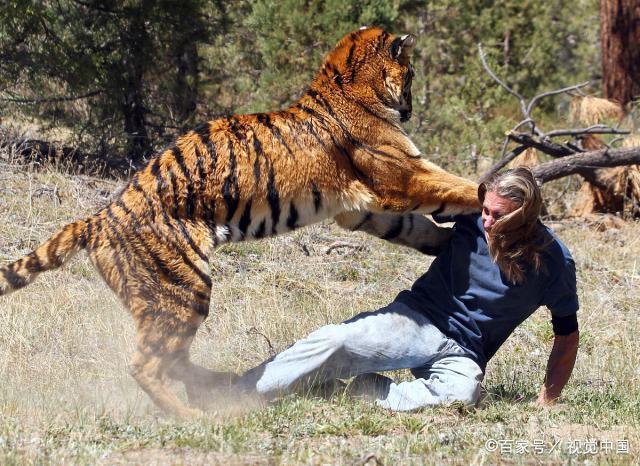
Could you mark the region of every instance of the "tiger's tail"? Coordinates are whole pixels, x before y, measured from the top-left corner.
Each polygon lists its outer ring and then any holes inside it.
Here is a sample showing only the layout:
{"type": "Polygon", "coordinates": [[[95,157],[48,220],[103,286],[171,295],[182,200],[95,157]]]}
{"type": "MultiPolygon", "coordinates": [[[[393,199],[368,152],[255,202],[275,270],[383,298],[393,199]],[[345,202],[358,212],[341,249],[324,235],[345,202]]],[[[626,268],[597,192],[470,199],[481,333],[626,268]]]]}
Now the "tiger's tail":
{"type": "Polygon", "coordinates": [[[58,268],[66,262],[81,249],[85,249],[87,242],[87,234],[88,220],[80,220],[67,225],[61,230],[26,256],[6,266],[0,268],[0,296],[4,295],[30,284],[41,272],[58,268]]]}

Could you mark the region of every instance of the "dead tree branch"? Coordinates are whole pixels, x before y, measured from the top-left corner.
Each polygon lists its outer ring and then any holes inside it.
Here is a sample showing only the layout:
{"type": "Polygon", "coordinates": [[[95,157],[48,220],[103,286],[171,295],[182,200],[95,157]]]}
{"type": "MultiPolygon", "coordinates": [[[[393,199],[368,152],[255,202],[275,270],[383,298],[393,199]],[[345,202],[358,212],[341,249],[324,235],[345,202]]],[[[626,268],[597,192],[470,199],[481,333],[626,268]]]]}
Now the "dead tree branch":
{"type": "Polygon", "coordinates": [[[118,178],[127,178],[135,168],[126,159],[110,157],[105,154],[97,154],[87,153],[72,147],[55,144],[46,141],[31,139],[20,139],[14,140],[2,138],[0,133],[0,149],[5,149],[12,162],[16,162],[32,165],[37,167],[44,166],[61,166],[76,173],[95,174],[105,177],[118,178]]]}
{"type": "Polygon", "coordinates": [[[597,168],[610,167],[638,163],[635,156],[625,156],[617,155],[619,150],[607,148],[608,152],[599,151],[585,152],[581,145],[582,138],[588,135],[603,134],[625,135],[631,132],[601,124],[594,125],[584,128],[573,128],[545,131],[539,127],[532,116],[532,112],[536,105],[544,98],[572,92],[582,93],[582,89],[590,83],[585,82],[555,90],[547,91],[534,96],[528,103],[524,96],[507,85],[489,66],[482,45],[478,44],[479,57],[486,72],[494,81],[517,99],[519,104],[523,119],[508,132],[502,144],[500,158],[480,179],[482,181],[503,168],[512,160],[528,148],[533,148],[552,157],[565,159],[569,158],[568,162],[553,161],[539,166],[540,172],[546,181],[578,172],[588,181],[597,183],[598,179],[594,171],[597,168]],[[561,143],[551,138],[565,137],[570,139],[561,143]],[[507,153],[509,142],[513,142],[518,145],[507,153]],[[524,127],[529,127],[529,132],[518,131],[524,127]]]}
{"type": "Polygon", "coordinates": [[[0,101],[6,102],[10,102],[18,104],[40,104],[45,103],[66,102],[80,100],[90,98],[101,94],[104,92],[101,90],[98,90],[76,96],[61,96],[46,98],[39,98],[37,99],[21,97],[0,97],[0,101]]]}
{"type": "Polygon", "coordinates": [[[585,176],[585,178],[592,178],[592,174],[595,169],[629,165],[640,164],[640,147],[631,147],[633,148],[610,149],[605,149],[566,156],[537,166],[532,168],[534,176],[543,183],[574,174],[579,174],[585,176]]]}
{"type": "Polygon", "coordinates": [[[269,349],[269,355],[272,357],[276,355],[277,353],[271,341],[268,337],[268,336],[261,332],[254,326],[252,326],[245,332],[249,335],[257,335],[263,337],[267,344],[269,349]]]}
{"type": "Polygon", "coordinates": [[[548,139],[537,138],[528,134],[518,133],[513,133],[508,135],[509,139],[525,147],[526,148],[531,147],[553,157],[562,157],[574,154],[581,151],[573,149],[564,145],[555,142],[548,139]]]}
{"type": "Polygon", "coordinates": [[[326,248],[325,254],[330,255],[334,250],[345,249],[350,249],[354,251],[361,251],[367,248],[362,244],[344,241],[336,241],[326,248]]]}
{"type": "Polygon", "coordinates": [[[630,134],[630,131],[625,130],[621,130],[604,125],[598,124],[600,125],[594,125],[587,128],[565,129],[553,130],[546,133],[546,137],[571,136],[579,136],[587,134],[630,134]]]}
{"type": "Polygon", "coordinates": [[[520,104],[521,110],[526,119],[528,118],[528,114],[526,102],[523,96],[519,93],[511,88],[500,79],[491,69],[488,64],[486,60],[486,56],[482,47],[482,44],[478,43],[478,48],[480,59],[484,68],[491,77],[508,92],[515,96],[518,100],[520,104]]]}
{"type": "Polygon", "coordinates": [[[507,85],[503,80],[498,77],[488,64],[486,60],[486,55],[482,47],[482,44],[478,44],[478,49],[480,60],[486,72],[502,87],[518,99],[523,118],[512,131],[515,131],[526,124],[530,125],[532,134],[535,134],[541,137],[550,136],[542,131],[537,125],[531,115],[531,113],[538,102],[544,98],[564,93],[568,93],[574,91],[578,91],[584,87],[588,86],[590,82],[585,82],[559,89],[544,92],[535,96],[527,103],[526,99],[519,93],[507,85]]]}
{"type": "Polygon", "coordinates": [[[545,92],[536,96],[532,99],[527,107],[527,111],[526,115],[529,119],[532,110],[537,102],[546,97],[547,97],[564,93],[568,93],[572,91],[576,91],[584,87],[588,86],[591,82],[587,81],[586,82],[556,90],[545,92]]]}

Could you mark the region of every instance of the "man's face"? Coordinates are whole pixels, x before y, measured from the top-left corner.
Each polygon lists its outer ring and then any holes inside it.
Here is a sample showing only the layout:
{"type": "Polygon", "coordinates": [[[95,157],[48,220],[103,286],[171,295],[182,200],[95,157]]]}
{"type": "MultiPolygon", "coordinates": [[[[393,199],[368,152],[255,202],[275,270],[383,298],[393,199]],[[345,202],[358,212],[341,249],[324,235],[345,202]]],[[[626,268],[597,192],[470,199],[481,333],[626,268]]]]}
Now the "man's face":
{"type": "Polygon", "coordinates": [[[483,203],[482,214],[483,225],[488,237],[491,235],[491,231],[495,222],[504,216],[516,210],[519,206],[516,202],[501,196],[494,192],[487,192],[483,203]]]}

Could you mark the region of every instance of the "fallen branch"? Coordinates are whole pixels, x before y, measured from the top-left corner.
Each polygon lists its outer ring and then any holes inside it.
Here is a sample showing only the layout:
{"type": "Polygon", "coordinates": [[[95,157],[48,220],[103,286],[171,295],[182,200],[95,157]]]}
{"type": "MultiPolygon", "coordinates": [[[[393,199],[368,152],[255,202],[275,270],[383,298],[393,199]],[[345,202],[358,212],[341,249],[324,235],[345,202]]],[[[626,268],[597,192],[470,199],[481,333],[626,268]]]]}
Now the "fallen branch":
{"type": "Polygon", "coordinates": [[[553,157],[562,157],[574,154],[579,151],[547,139],[537,138],[533,136],[521,133],[510,133],[508,136],[509,139],[527,148],[530,147],[534,148],[544,153],[553,157]]]}
{"type": "Polygon", "coordinates": [[[588,81],[575,85],[555,90],[545,92],[536,96],[532,99],[527,107],[527,110],[525,116],[530,119],[530,114],[534,107],[537,102],[543,98],[573,91],[578,91],[582,88],[587,86],[591,83],[588,81]]]}
{"type": "Polygon", "coordinates": [[[331,254],[332,251],[340,249],[351,249],[355,251],[361,251],[366,249],[365,245],[359,243],[355,243],[344,241],[336,241],[326,248],[327,249],[323,252],[327,255],[331,254]]]}
{"type": "Polygon", "coordinates": [[[102,89],[84,94],[76,96],[61,96],[46,98],[37,98],[37,99],[21,97],[0,97],[0,101],[6,102],[10,102],[18,104],[38,104],[45,103],[66,102],[80,100],[90,98],[103,93],[102,89]]]}
{"type": "Polygon", "coordinates": [[[502,87],[508,92],[515,96],[518,100],[523,114],[525,117],[525,119],[528,118],[528,107],[524,98],[521,94],[511,88],[503,81],[497,76],[489,66],[486,60],[486,56],[482,47],[482,44],[478,43],[478,48],[479,56],[482,64],[486,72],[502,87]]]}
{"type": "Polygon", "coordinates": [[[268,337],[268,336],[261,332],[254,326],[253,326],[246,330],[246,334],[249,335],[257,335],[263,337],[267,344],[269,349],[269,355],[272,357],[276,355],[277,353],[271,341],[268,337]]]}
{"type": "MultiPolygon", "coordinates": [[[[571,156],[579,156],[574,160],[582,160],[580,157],[588,156],[592,158],[595,153],[603,154],[607,153],[611,155],[616,154],[621,151],[635,150],[638,148],[626,149],[613,149],[609,148],[598,151],[586,152],[581,148],[571,143],[560,144],[546,137],[542,138],[522,133],[513,133],[511,132],[506,135],[508,140],[518,143],[518,146],[499,160],[485,173],[479,178],[480,183],[499,171],[522,152],[528,148],[533,148],[552,157],[565,159],[571,156]]],[[[600,187],[601,183],[594,171],[597,168],[636,164],[635,158],[632,156],[629,162],[625,162],[625,158],[609,161],[605,158],[600,162],[598,157],[595,158],[596,162],[586,165],[575,172],[579,174],[588,181],[600,187]],[[605,163],[612,163],[610,166],[605,163]]],[[[557,177],[566,176],[573,173],[568,173],[557,177]]]]}
{"type": "Polygon", "coordinates": [[[74,173],[80,173],[117,178],[128,178],[133,168],[127,160],[103,155],[83,152],[73,147],[58,145],[47,141],[32,139],[0,140],[0,149],[5,149],[12,162],[42,166],[52,165],[65,167],[74,173]]]}
{"type": "Polygon", "coordinates": [[[609,148],[567,156],[556,160],[550,161],[532,168],[534,176],[543,183],[574,174],[579,174],[589,178],[595,169],[602,168],[607,168],[619,166],[640,164],[640,147],[634,147],[630,148],[610,149],[609,148]]]}

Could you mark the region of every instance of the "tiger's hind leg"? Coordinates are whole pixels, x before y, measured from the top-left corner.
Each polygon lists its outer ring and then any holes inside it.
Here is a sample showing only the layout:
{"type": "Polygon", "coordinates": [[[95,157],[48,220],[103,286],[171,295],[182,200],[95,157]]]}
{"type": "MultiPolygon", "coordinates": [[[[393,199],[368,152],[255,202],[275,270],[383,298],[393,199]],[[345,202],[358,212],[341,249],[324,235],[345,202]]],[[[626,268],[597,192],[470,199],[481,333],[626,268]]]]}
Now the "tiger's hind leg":
{"type": "MultiPolygon", "coordinates": [[[[190,404],[198,408],[205,408],[211,400],[215,387],[228,386],[237,378],[235,374],[211,371],[192,362],[189,357],[189,350],[199,326],[204,321],[204,317],[183,304],[174,302],[170,311],[159,311],[154,308],[148,313],[150,317],[138,319],[137,340],[137,349],[131,361],[131,375],[159,407],[168,412],[174,413],[181,417],[192,417],[199,414],[199,410],[186,407],[173,392],[166,382],[166,377],[184,383],[190,404]]],[[[194,295],[192,299],[197,303],[198,297],[194,295]]]]}
{"type": "MultiPolygon", "coordinates": [[[[200,277],[192,276],[188,286],[178,286],[174,283],[165,283],[158,292],[153,302],[160,303],[160,307],[152,307],[150,311],[140,313],[138,319],[138,350],[134,358],[140,358],[139,353],[162,357],[161,371],[156,378],[164,378],[165,375],[184,384],[190,403],[200,408],[206,407],[214,389],[220,386],[229,386],[237,376],[231,373],[213,371],[193,363],[190,359],[190,348],[198,328],[208,314],[211,289],[211,283],[196,280],[200,277]]],[[[133,365],[135,374],[135,360],[133,365]]]]}
{"type": "Polygon", "coordinates": [[[148,313],[154,317],[138,319],[137,338],[137,348],[131,360],[130,367],[130,373],[142,389],[146,392],[156,405],[165,411],[184,418],[191,418],[200,414],[199,410],[186,407],[168,385],[166,377],[175,364],[179,362],[181,354],[189,347],[197,329],[197,323],[191,325],[178,319],[166,312],[157,313],[152,311],[148,313]]]}
{"type": "Polygon", "coordinates": [[[171,389],[167,382],[167,377],[176,378],[186,383],[188,392],[194,392],[190,384],[203,385],[196,380],[201,376],[207,381],[212,379],[210,372],[191,363],[188,359],[189,349],[198,328],[208,314],[211,285],[206,257],[167,230],[158,233],[158,229],[137,222],[134,228],[107,215],[100,219],[100,224],[87,248],[91,259],[109,286],[115,291],[130,310],[137,327],[137,348],[132,358],[130,373],[155,404],[164,410],[182,417],[191,417],[198,415],[200,411],[186,406],[171,389]]]}
{"type": "Polygon", "coordinates": [[[155,299],[142,301],[139,309],[134,305],[131,310],[137,322],[137,349],[131,361],[131,373],[138,383],[159,407],[168,412],[174,413],[181,417],[193,417],[201,412],[183,404],[167,384],[167,377],[184,383],[190,403],[203,408],[206,404],[206,398],[215,386],[230,382],[231,376],[213,371],[197,365],[189,360],[189,350],[198,328],[205,318],[209,305],[210,286],[194,287],[193,281],[190,288],[180,287],[173,284],[165,284],[161,289],[157,289],[155,299]]]}

